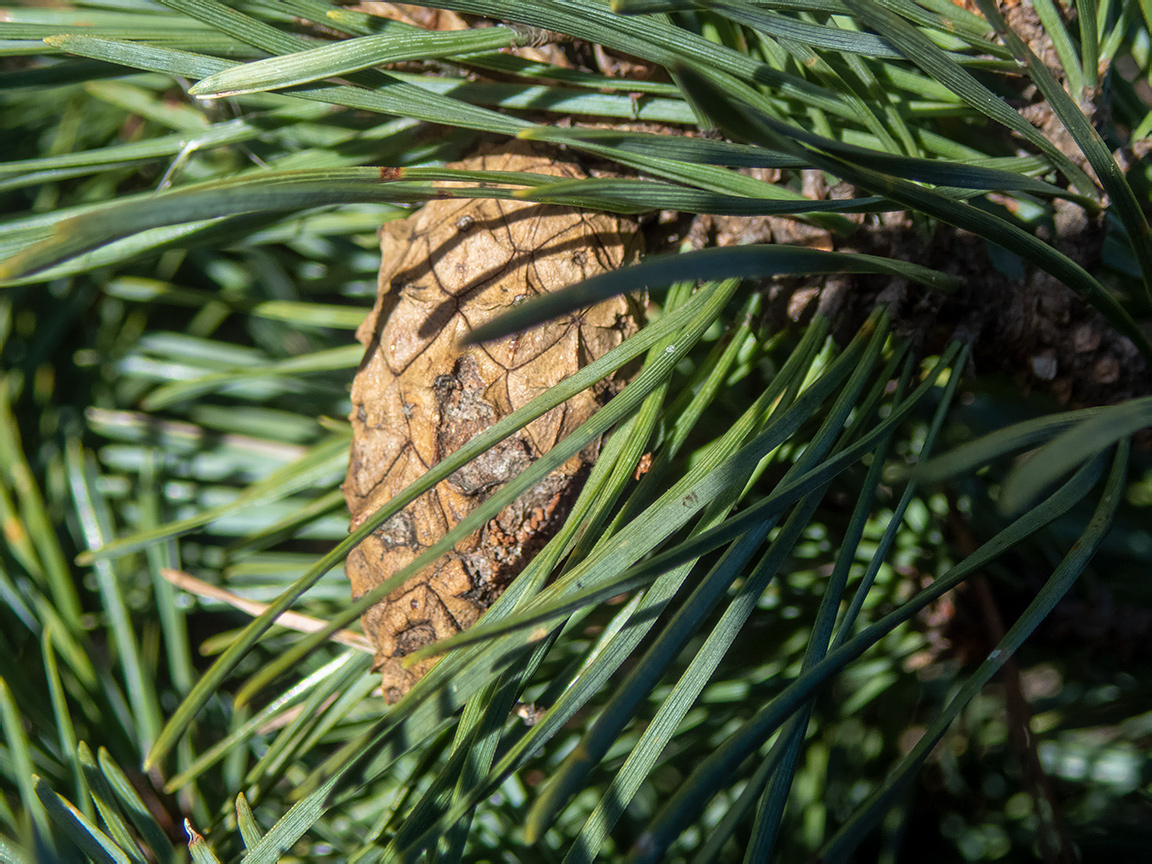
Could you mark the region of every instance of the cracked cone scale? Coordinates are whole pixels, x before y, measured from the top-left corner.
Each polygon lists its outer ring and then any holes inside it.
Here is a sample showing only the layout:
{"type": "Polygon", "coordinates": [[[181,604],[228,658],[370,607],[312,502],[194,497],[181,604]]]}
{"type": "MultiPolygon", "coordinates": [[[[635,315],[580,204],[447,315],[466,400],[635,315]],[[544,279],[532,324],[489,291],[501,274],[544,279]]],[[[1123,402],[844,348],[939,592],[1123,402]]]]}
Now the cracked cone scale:
{"type": "MultiPolygon", "coordinates": [[[[381,231],[382,263],[376,305],[356,334],[367,350],[352,388],[353,445],[344,489],[353,529],[430,468],[496,422],[616,346],[638,328],[627,301],[619,297],[528,331],[479,346],[462,347],[460,341],[468,332],[523,299],[569,286],[634,259],[641,241],[635,224],[617,217],[528,202],[486,199],[443,199],[430,202],[413,215],[387,224],[381,231]]],[[[362,616],[363,629],[374,645],[385,698],[394,704],[435,664],[436,658],[404,668],[401,659],[421,647],[470,627],[560,526],[596,454],[591,446],[550,474],[434,564],[417,574],[362,616]]],[[[507,481],[523,470],[597,410],[623,382],[608,380],[548,412],[480,456],[388,520],[349,555],[346,570],[356,597],[378,586],[439,539],[507,481]]],[[[555,161],[519,143],[449,166],[462,169],[530,172],[568,177],[584,176],[575,163],[555,161]]]]}

